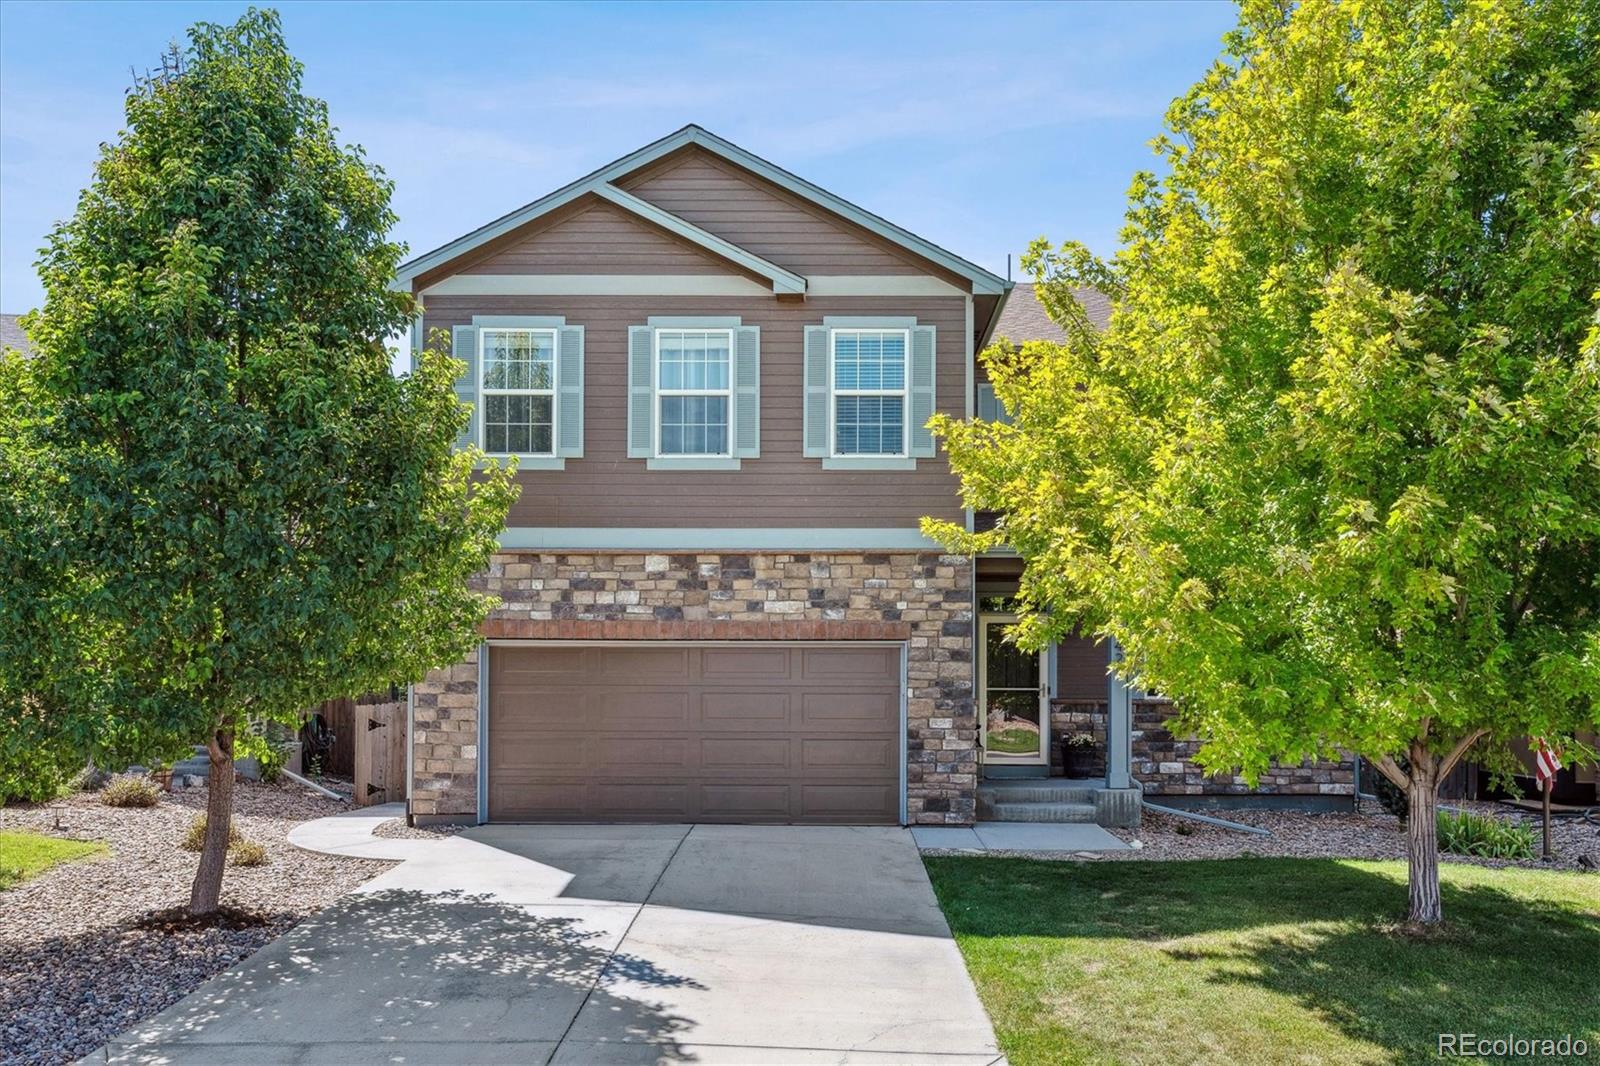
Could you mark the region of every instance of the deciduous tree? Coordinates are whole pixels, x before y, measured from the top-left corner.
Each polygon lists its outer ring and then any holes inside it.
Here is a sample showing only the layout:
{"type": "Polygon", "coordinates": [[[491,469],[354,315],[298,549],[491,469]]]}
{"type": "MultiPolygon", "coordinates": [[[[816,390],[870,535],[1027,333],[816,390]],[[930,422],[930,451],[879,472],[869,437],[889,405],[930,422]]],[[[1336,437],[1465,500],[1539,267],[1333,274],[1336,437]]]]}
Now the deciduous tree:
{"type": "Polygon", "coordinates": [[[305,95],[275,13],[252,10],[233,25],[196,24],[185,47],[127,94],[125,131],[104,150],[74,215],[54,231],[39,263],[47,303],[25,323],[38,355],[5,361],[5,395],[28,398],[0,435],[27,445],[7,454],[0,479],[25,478],[30,495],[7,510],[7,523],[35,540],[7,557],[6,611],[33,621],[0,663],[0,682],[13,723],[47,706],[45,727],[86,749],[155,757],[201,742],[211,755],[206,835],[190,903],[197,914],[217,907],[229,830],[235,754],[262,722],[292,723],[309,704],[412,680],[467,653],[492,600],[467,586],[492,553],[515,489],[505,469],[473,470],[481,455],[451,450],[467,416],[451,387],[460,364],[429,350],[405,379],[392,376],[386,339],[412,323],[413,298],[388,288],[403,249],[389,239],[391,185],[358,149],[339,145],[324,103],[305,95]],[[51,563],[43,578],[27,576],[33,558],[51,563]]]}
{"type": "Polygon", "coordinates": [[[976,536],[933,522],[932,533],[967,550],[1007,543],[1026,559],[1019,640],[1035,646],[1082,626],[1123,645],[1126,671],[1178,699],[1178,726],[1202,737],[1201,763],[1256,779],[1272,759],[1328,758],[1341,750],[1363,753],[1410,796],[1410,918],[1424,924],[1441,920],[1434,816],[1437,785],[1464,756],[1528,735],[1565,740],[1597,719],[1600,696],[1600,203],[1600,5],[1593,0],[1514,4],[1428,0],[1248,0],[1218,62],[1168,113],[1168,133],[1155,143],[1168,173],[1135,178],[1120,252],[1101,262],[1080,246],[1035,244],[1027,260],[1048,309],[1069,328],[1069,343],[991,348],[984,360],[1015,425],[938,423],[969,506],[1007,513],[997,533],[976,536]],[[1092,330],[1070,295],[1073,285],[1094,285],[1115,300],[1109,329],[1092,330]]]}

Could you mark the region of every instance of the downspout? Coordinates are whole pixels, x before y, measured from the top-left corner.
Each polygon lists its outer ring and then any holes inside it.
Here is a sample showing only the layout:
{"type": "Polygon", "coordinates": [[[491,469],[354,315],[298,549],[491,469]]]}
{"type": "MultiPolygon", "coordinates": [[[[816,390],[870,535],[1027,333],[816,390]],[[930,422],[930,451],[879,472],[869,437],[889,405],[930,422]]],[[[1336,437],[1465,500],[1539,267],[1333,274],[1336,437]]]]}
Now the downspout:
{"type": "Polygon", "coordinates": [[[1272,831],[1260,827],[1252,826],[1190,811],[1144,801],[1143,806],[1147,809],[1169,815],[1196,821],[1218,827],[1266,837],[1273,837],[1272,831]]]}
{"type": "Polygon", "coordinates": [[[406,825],[414,826],[412,814],[412,800],[414,769],[414,755],[416,743],[414,705],[414,685],[408,683],[407,688],[406,713],[407,717],[405,764],[406,768],[405,799],[406,825]]]}

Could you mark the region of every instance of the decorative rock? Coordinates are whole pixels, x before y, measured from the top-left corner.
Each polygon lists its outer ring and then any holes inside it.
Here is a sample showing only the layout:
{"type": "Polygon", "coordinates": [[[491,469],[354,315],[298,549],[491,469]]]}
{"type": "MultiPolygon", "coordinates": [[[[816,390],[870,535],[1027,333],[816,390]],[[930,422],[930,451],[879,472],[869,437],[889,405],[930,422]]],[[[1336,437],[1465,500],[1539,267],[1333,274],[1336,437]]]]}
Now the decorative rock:
{"type": "MultiPolygon", "coordinates": [[[[179,791],[152,808],[108,808],[91,792],[66,798],[72,837],[105,842],[111,852],[106,858],[62,865],[6,891],[0,911],[0,1060],[7,1064],[52,1064],[76,1061],[143,1019],[153,1016],[206,980],[385,868],[387,863],[316,854],[287,845],[286,832],[301,821],[344,811],[346,806],[292,789],[241,783],[235,791],[235,822],[247,838],[266,844],[275,858],[264,867],[228,868],[223,885],[223,905],[260,912],[264,920],[191,926],[173,922],[141,924],[143,916],[186,903],[195,859],[175,844],[206,800],[203,792],[179,791]]],[[[49,832],[54,812],[42,806],[5,808],[5,828],[49,832]]]]}

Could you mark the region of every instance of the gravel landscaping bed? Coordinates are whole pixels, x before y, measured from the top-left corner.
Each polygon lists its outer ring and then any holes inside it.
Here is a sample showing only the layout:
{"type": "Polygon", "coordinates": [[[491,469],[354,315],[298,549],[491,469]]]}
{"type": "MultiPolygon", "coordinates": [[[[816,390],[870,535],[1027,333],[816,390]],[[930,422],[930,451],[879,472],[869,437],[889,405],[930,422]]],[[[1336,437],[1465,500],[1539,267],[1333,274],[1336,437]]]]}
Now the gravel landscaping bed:
{"type": "MultiPolygon", "coordinates": [[[[1180,817],[1147,810],[1138,829],[1112,829],[1108,831],[1136,847],[1125,851],[1061,853],[1004,852],[1014,856],[1063,861],[1157,861],[1234,858],[1243,856],[1321,858],[1405,859],[1406,839],[1397,819],[1369,803],[1362,813],[1318,813],[1254,810],[1208,810],[1203,813],[1271,831],[1270,837],[1217,827],[1180,817]]],[[[1483,859],[1440,853],[1441,862],[1461,862],[1494,867],[1516,866],[1533,869],[1586,869],[1579,860],[1585,853],[1600,865],[1600,827],[1576,819],[1558,820],[1553,825],[1554,862],[1483,859]]],[[[1510,820],[1526,820],[1538,830],[1539,821],[1495,803],[1468,802],[1447,804],[1510,820]]]]}
{"type": "Polygon", "coordinates": [[[193,926],[167,911],[185,906],[198,856],[177,844],[205,802],[204,788],[165,795],[157,807],[120,809],[103,806],[95,794],[75,794],[55,806],[0,808],[0,827],[105,843],[111,854],[61,866],[0,894],[0,1064],[66,1064],[100,1047],[110,1038],[167,1007],[208,978],[244,958],[303,919],[393,864],[387,862],[320,855],[288,845],[286,834],[297,823],[347,810],[347,805],[299,789],[240,782],[235,791],[235,823],[246,838],[265,845],[269,861],[258,867],[227,867],[222,900],[231,912],[219,921],[193,926]]]}
{"type": "Polygon", "coordinates": [[[454,836],[469,827],[461,825],[408,826],[402,817],[379,823],[372,832],[375,837],[398,839],[433,840],[454,836]]]}

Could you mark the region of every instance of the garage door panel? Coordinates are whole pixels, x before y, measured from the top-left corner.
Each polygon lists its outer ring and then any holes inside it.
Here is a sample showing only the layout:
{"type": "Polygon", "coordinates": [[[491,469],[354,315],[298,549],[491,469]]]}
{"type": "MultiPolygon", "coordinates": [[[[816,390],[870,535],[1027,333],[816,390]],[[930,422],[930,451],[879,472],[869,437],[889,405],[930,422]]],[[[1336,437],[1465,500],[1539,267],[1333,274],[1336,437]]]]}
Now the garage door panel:
{"type": "Polygon", "coordinates": [[[563,735],[514,728],[508,725],[502,727],[502,733],[496,735],[496,750],[491,755],[491,770],[514,773],[535,771],[546,772],[564,772],[576,764],[582,764],[587,757],[586,738],[579,734],[563,735]]]}
{"type": "Polygon", "coordinates": [[[497,817],[507,820],[523,819],[554,820],[581,820],[585,814],[588,802],[581,784],[575,788],[568,784],[557,782],[540,784],[509,780],[499,784],[491,779],[489,794],[490,809],[497,817]]]}
{"type": "Polygon", "coordinates": [[[809,738],[799,741],[800,770],[815,772],[840,771],[844,772],[875,771],[891,772],[896,770],[899,757],[899,743],[882,739],[824,739],[809,738]]]}
{"type": "Polygon", "coordinates": [[[496,645],[490,649],[487,761],[489,818],[504,821],[651,821],[895,823],[899,816],[900,648],[886,645],[819,646],[750,643],[725,645],[553,647],[496,645]]]}
{"type": "Polygon", "coordinates": [[[757,647],[730,647],[724,648],[709,647],[704,649],[701,658],[701,677],[708,682],[731,679],[747,682],[754,677],[765,683],[789,681],[793,655],[789,649],[781,646],[757,647]]]}
{"type": "Polygon", "coordinates": [[[694,649],[665,645],[652,647],[614,646],[596,649],[599,660],[598,673],[590,676],[613,681],[625,681],[631,678],[647,678],[665,683],[689,681],[691,674],[691,660],[694,656],[694,649]]]}
{"type": "Polygon", "coordinates": [[[720,783],[700,786],[697,820],[731,822],[760,821],[788,821],[793,807],[793,787],[787,784],[763,783],[720,783]]]}
{"type": "Polygon", "coordinates": [[[899,678],[900,649],[892,645],[869,648],[851,648],[837,645],[802,649],[800,653],[801,664],[800,679],[804,681],[837,681],[847,678],[859,678],[881,683],[886,678],[899,678]]]}
{"type": "Polygon", "coordinates": [[[693,821],[689,800],[692,786],[684,784],[628,782],[592,782],[583,788],[589,802],[589,813],[597,820],[693,821]]]}
{"type": "Polygon", "coordinates": [[[692,741],[683,737],[597,736],[587,738],[579,765],[612,768],[626,776],[637,777],[641,775],[679,777],[688,773],[693,761],[692,741]]]}
{"type": "Polygon", "coordinates": [[[789,728],[793,694],[785,691],[771,692],[731,691],[708,691],[698,694],[701,724],[720,730],[782,730],[789,728]]]}
{"type": "Polygon", "coordinates": [[[764,738],[735,738],[717,737],[700,740],[700,770],[740,774],[767,773],[784,774],[790,769],[792,740],[786,737],[764,738]]]}
{"type": "Polygon", "coordinates": [[[536,657],[519,657],[502,665],[500,677],[504,683],[541,683],[554,678],[570,677],[580,679],[592,672],[595,650],[574,647],[551,647],[536,657]]]}
{"type": "Polygon", "coordinates": [[[887,723],[897,723],[899,718],[899,690],[881,691],[838,691],[806,692],[801,696],[801,726],[823,726],[831,730],[861,729],[870,732],[882,732],[887,723]]]}
{"type": "Polygon", "coordinates": [[[897,806],[893,789],[885,786],[817,783],[806,783],[799,787],[802,820],[849,822],[865,810],[880,810],[897,806]]]}
{"type": "Polygon", "coordinates": [[[577,720],[596,730],[652,728],[667,726],[686,727],[690,724],[690,692],[627,686],[593,688],[584,701],[584,711],[577,720]]]}

